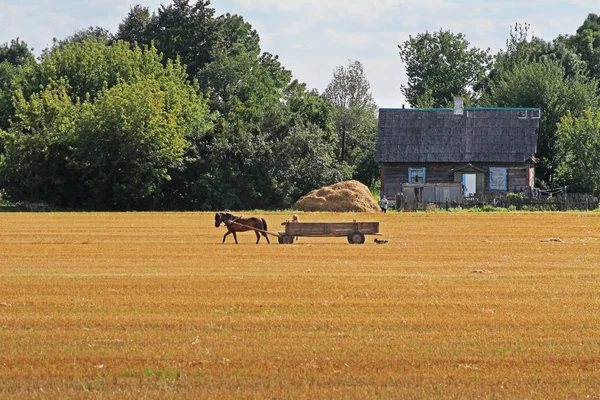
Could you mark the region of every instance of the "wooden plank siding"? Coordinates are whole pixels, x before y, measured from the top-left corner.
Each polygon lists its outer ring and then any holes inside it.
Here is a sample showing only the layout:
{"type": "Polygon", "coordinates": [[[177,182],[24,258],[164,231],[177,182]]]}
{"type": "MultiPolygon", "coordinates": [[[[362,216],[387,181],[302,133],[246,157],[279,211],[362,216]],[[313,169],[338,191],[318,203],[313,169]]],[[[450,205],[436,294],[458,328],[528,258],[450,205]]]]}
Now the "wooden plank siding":
{"type": "Polygon", "coordinates": [[[311,223],[303,222],[296,223],[286,222],[281,225],[285,225],[285,233],[294,236],[328,237],[333,236],[346,236],[351,233],[359,231],[366,235],[379,235],[379,222],[348,222],[326,223],[315,222],[311,223]]]}
{"type": "Polygon", "coordinates": [[[458,97],[455,101],[456,109],[379,109],[379,115],[375,159],[381,169],[382,193],[392,200],[402,189],[402,185],[409,181],[409,169],[425,168],[425,184],[463,183],[464,174],[475,174],[474,182],[469,176],[467,187],[476,196],[525,190],[534,184],[538,135],[541,112],[540,108],[482,108],[464,107],[458,97]],[[490,168],[506,168],[505,182],[497,176],[498,187],[506,190],[490,192],[490,168]]]}
{"type": "MultiPolygon", "coordinates": [[[[409,168],[426,168],[426,183],[438,183],[461,182],[455,175],[462,176],[462,171],[453,171],[467,166],[463,163],[390,163],[388,164],[383,164],[381,168],[382,172],[383,192],[388,198],[392,198],[402,190],[402,184],[408,182],[408,174],[409,168]]],[[[507,192],[524,190],[530,183],[532,174],[530,170],[533,166],[529,163],[523,163],[519,164],[511,163],[473,163],[472,166],[482,171],[484,175],[483,182],[484,194],[489,192],[489,167],[507,168],[507,192]]]]}

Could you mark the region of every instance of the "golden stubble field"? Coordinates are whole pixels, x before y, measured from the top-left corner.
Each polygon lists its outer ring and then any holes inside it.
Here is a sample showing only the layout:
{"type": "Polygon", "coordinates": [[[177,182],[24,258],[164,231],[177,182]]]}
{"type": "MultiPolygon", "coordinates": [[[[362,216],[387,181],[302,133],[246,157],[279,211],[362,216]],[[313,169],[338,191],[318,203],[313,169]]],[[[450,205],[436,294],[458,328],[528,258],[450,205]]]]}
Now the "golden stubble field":
{"type": "MultiPolygon", "coordinates": [[[[301,221],[380,221],[386,245],[375,245],[371,236],[364,245],[351,245],[343,238],[304,238],[292,245],[255,243],[253,233],[238,234],[240,245],[220,243],[226,228],[214,228],[214,213],[7,213],[0,216],[0,398],[28,398],[438,398],[600,398],[600,213],[476,213],[300,214],[301,221]]],[[[290,213],[263,213],[271,231],[278,231],[290,213]]]]}

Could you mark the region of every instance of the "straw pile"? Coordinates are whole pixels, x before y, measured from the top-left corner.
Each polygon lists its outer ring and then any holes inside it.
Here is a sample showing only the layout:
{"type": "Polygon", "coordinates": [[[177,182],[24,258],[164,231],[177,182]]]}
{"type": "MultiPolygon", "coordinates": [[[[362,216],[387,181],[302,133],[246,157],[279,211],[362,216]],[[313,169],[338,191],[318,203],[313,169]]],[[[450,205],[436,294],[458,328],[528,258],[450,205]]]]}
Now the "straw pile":
{"type": "Polygon", "coordinates": [[[293,209],[309,212],[319,211],[342,212],[379,212],[380,210],[371,193],[367,186],[355,180],[351,180],[314,190],[301,198],[293,205],[293,209]]]}

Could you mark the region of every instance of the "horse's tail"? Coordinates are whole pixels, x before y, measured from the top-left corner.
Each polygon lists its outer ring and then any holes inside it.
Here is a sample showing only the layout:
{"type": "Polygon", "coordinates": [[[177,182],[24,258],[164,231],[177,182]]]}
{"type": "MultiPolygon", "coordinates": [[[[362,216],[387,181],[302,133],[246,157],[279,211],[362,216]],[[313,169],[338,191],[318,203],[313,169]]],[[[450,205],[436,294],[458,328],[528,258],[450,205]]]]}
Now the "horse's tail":
{"type": "MultiPolygon", "coordinates": [[[[261,218],[263,225],[263,230],[267,231],[268,229],[267,223],[265,219],[263,218],[261,218]]],[[[267,235],[265,234],[264,234],[265,236],[267,235]]]]}

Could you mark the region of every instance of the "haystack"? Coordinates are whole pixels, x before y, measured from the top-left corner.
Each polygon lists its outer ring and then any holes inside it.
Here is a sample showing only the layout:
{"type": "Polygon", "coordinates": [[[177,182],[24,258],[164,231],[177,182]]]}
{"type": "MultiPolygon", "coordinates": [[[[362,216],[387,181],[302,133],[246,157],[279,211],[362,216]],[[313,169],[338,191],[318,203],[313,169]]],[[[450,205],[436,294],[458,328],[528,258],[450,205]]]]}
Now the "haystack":
{"type": "Polygon", "coordinates": [[[343,212],[379,212],[380,210],[371,193],[367,186],[355,180],[351,180],[314,190],[301,198],[293,205],[293,209],[309,212],[320,211],[343,212]]]}

